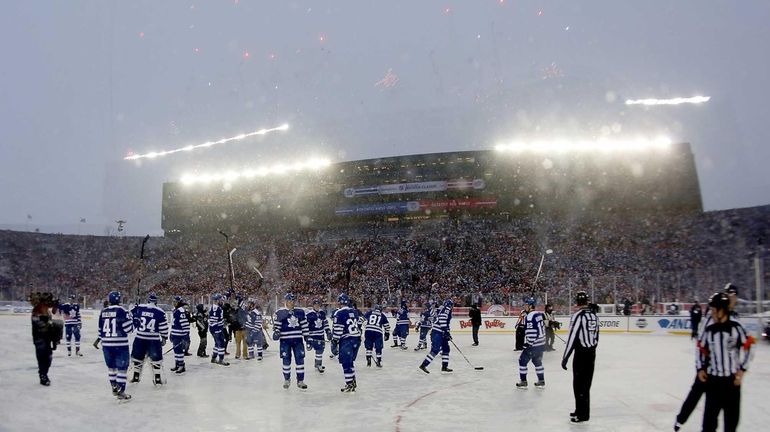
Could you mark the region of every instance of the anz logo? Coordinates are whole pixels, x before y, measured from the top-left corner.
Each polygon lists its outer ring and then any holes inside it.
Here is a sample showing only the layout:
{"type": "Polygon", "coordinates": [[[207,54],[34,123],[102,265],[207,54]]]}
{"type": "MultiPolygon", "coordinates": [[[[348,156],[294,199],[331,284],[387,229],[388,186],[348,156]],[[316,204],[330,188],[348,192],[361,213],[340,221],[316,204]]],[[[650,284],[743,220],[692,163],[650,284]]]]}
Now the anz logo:
{"type": "Polygon", "coordinates": [[[658,322],[661,328],[666,329],[672,330],[679,329],[691,329],[691,323],[689,318],[679,318],[667,319],[659,319],[658,322]]]}

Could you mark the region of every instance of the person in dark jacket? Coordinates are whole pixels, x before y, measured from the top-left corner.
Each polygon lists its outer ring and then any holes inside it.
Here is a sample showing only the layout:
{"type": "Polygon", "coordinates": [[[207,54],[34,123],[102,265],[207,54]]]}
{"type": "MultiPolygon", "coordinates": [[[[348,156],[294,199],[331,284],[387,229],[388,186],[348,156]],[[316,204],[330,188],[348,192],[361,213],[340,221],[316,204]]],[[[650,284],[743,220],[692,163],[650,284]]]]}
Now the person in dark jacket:
{"type": "Polygon", "coordinates": [[[204,304],[197,304],[196,307],[196,312],[194,316],[194,320],[196,327],[200,340],[199,346],[197,352],[197,356],[202,357],[208,357],[206,353],[207,344],[208,320],[208,315],[204,308],[204,304]]]}
{"type": "Polygon", "coordinates": [[[515,347],[514,351],[521,351],[524,349],[525,329],[525,320],[527,313],[526,309],[522,309],[520,313],[519,318],[516,324],[515,343],[515,347]]]}
{"type": "Polygon", "coordinates": [[[478,335],[479,329],[481,325],[481,313],[478,305],[473,303],[469,311],[469,316],[471,321],[472,327],[473,341],[473,346],[478,346],[479,344],[478,335]]]}
{"type": "Polygon", "coordinates": [[[31,317],[33,343],[35,347],[40,384],[46,386],[50,386],[50,380],[48,374],[52,361],[52,351],[56,349],[62,338],[63,328],[63,322],[59,320],[53,320],[52,315],[58,311],[56,309],[59,302],[51,293],[43,293],[37,292],[30,295],[29,300],[33,307],[31,317]]]}
{"type": "Polygon", "coordinates": [[[699,303],[696,301],[691,308],[690,313],[691,328],[692,332],[691,335],[691,339],[698,339],[698,329],[703,313],[702,309],[699,303]]]}

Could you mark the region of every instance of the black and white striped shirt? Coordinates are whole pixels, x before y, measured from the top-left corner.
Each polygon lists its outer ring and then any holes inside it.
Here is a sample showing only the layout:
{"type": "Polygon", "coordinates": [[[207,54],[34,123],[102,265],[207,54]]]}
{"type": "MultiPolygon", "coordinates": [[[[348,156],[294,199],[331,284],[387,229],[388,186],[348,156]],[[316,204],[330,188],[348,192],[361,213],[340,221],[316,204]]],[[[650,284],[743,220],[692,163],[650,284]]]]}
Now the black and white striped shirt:
{"type": "Polygon", "coordinates": [[[599,320],[595,313],[586,307],[581,309],[573,315],[570,324],[570,329],[563,358],[568,359],[577,346],[588,348],[596,347],[599,339],[599,320]]]}
{"type": "Polygon", "coordinates": [[[726,377],[733,375],[740,369],[747,370],[751,352],[751,346],[754,342],[754,337],[748,336],[742,325],[737,321],[729,319],[723,323],[713,322],[706,327],[700,337],[697,344],[698,354],[696,358],[696,369],[706,371],[708,375],[726,377]]]}

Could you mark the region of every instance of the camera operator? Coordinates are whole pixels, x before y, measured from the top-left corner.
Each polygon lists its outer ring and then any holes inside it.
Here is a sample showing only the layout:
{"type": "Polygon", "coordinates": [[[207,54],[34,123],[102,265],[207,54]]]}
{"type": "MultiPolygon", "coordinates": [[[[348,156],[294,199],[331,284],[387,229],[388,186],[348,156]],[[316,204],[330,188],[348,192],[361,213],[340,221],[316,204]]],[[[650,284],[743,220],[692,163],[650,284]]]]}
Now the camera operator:
{"type": "Polygon", "coordinates": [[[43,293],[37,292],[30,295],[29,300],[33,307],[31,317],[33,343],[35,347],[40,383],[41,385],[50,386],[50,380],[48,377],[48,372],[52,362],[52,351],[56,349],[62,338],[63,330],[63,322],[59,320],[53,320],[52,314],[56,313],[59,302],[51,293],[43,293]]]}
{"type": "Polygon", "coordinates": [[[553,346],[555,339],[555,331],[560,328],[560,323],[554,319],[553,306],[550,304],[546,304],[544,314],[545,318],[546,342],[546,351],[553,351],[555,350],[553,346]]]}

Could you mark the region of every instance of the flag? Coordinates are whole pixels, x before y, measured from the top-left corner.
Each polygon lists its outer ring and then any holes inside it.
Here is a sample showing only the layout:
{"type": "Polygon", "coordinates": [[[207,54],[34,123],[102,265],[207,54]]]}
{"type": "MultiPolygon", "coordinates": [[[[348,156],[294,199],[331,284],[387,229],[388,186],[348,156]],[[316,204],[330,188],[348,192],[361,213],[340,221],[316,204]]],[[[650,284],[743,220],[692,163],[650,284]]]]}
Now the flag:
{"type": "Polygon", "coordinates": [[[87,222],[86,221],[86,219],[84,218],[80,218],[80,222],[83,223],[87,222]]]}

